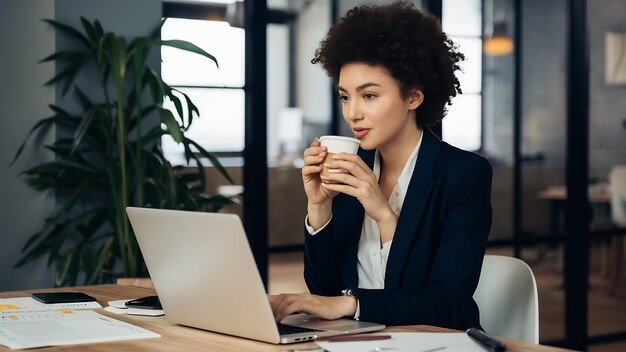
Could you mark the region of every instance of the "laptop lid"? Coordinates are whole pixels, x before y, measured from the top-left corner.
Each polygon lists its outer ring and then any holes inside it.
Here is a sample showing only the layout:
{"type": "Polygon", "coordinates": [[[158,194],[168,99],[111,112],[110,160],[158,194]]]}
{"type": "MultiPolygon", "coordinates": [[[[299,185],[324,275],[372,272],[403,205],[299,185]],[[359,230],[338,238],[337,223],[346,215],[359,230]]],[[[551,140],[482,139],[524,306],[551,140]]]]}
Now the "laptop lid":
{"type": "Polygon", "coordinates": [[[328,321],[305,315],[293,315],[282,321],[289,325],[316,330],[307,332],[296,332],[280,335],[260,276],[239,217],[233,214],[195,212],[128,207],[127,212],[152,280],[168,320],[174,323],[237,336],[274,343],[289,343],[310,340],[315,337],[381,330],[384,325],[346,319],[328,321]]]}
{"type": "Polygon", "coordinates": [[[168,320],[174,323],[278,344],[280,338],[270,305],[238,215],[137,208],[128,207],[127,212],[152,280],[168,320]]]}

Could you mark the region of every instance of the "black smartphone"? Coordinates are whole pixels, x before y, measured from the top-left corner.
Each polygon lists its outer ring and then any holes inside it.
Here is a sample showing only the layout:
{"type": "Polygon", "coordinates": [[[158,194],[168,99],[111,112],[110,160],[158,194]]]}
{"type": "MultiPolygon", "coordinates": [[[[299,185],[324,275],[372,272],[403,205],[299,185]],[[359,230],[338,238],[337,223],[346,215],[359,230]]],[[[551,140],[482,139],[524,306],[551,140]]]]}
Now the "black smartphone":
{"type": "Polygon", "coordinates": [[[52,293],[33,293],[32,297],[38,301],[48,304],[57,303],[68,303],[87,302],[96,301],[95,298],[83,293],[79,292],[56,292],[52,293]]]}
{"type": "Polygon", "coordinates": [[[125,306],[128,308],[152,309],[157,310],[161,310],[162,308],[161,304],[159,300],[158,296],[146,296],[148,297],[137,298],[139,299],[132,300],[125,302],[125,306]]]}

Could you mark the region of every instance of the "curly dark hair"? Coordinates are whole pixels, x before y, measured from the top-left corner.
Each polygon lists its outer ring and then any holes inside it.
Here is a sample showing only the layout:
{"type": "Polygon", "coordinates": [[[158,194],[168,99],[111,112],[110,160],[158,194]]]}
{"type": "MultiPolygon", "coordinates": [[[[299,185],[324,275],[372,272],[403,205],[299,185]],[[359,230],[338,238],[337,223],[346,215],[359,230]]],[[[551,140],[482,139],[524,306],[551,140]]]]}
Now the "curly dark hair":
{"type": "Polygon", "coordinates": [[[424,93],[424,101],[416,111],[416,119],[419,126],[431,126],[441,121],[447,113],[446,104],[450,106],[452,97],[462,93],[459,81],[455,75],[455,71],[460,70],[459,62],[466,58],[442,30],[438,19],[430,13],[415,8],[413,4],[402,1],[388,5],[376,6],[361,6],[353,8],[331,28],[315,53],[315,57],[310,61],[314,64],[320,62],[326,72],[337,85],[342,66],[349,63],[360,62],[372,65],[380,65],[386,68],[399,83],[401,95],[404,99],[416,88],[424,93]]]}

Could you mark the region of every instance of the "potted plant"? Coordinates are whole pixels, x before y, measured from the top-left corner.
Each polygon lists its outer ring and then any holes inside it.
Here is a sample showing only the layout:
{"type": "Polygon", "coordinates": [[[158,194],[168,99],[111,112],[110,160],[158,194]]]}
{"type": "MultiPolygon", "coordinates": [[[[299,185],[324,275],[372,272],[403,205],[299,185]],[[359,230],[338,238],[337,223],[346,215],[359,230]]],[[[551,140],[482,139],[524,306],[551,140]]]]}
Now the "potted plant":
{"type": "Polygon", "coordinates": [[[39,231],[32,235],[22,249],[22,256],[16,267],[47,255],[49,265],[56,264],[56,286],[73,285],[80,279],[86,284],[111,281],[115,277],[134,277],[147,276],[147,271],[125,213],[126,206],[212,211],[234,202],[230,198],[205,195],[205,173],[201,158],[207,158],[228,181],[232,180],[216,158],[184,134],[200,112],[187,95],[170,87],[146,64],[151,49],[169,46],[201,55],[217,63],[217,59],[192,43],[179,40],[160,40],[162,22],[149,36],[135,38],[129,42],[123,37],[104,30],[99,22],[81,18],[82,31],[52,20],[46,20],[54,29],[76,41],[77,49],[57,51],[41,62],[57,61],[65,67],[45,85],[59,85],[63,95],[72,90],[83,109],[78,113],[67,111],[60,106],[50,105],[52,116],[41,120],[33,127],[15,155],[14,161],[19,157],[30,136],[52,126],[62,130],[65,136],[44,147],[54,152],[54,160],[40,164],[23,172],[22,177],[27,184],[40,191],[54,191],[60,201],[39,231]],[[184,147],[187,163],[195,162],[196,167],[190,170],[181,166],[172,166],[165,158],[160,148],[160,140],[163,135],[169,135],[184,147]],[[87,95],[74,81],[78,72],[94,69],[97,74],[92,78],[100,84],[99,98],[87,95]],[[165,98],[173,102],[175,112],[162,108],[165,98]]]}

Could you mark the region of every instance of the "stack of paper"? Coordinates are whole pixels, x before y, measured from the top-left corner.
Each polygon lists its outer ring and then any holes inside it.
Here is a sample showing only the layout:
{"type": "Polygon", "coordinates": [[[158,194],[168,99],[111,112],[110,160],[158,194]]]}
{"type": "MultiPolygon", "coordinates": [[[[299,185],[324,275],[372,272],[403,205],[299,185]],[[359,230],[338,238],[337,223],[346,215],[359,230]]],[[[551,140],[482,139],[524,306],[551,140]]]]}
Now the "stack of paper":
{"type": "Polygon", "coordinates": [[[417,332],[415,333],[391,333],[385,335],[391,335],[391,339],[366,341],[344,342],[315,342],[322,348],[330,352],[361,352],[380,351],[407,352],[482,352],[486,351],[471,339],[466,333],[425,333],[417,332]]]}
{"type": "Polygon", "coordinates": [[[33,300],[29,297],[10,299],[0,299],[0,343],[12,349],[17,349],[101,342],[138,339],[159,337],[160,335],[124,322],[116,320],[89,310],[58,309],[53,305],[43,304],[33,300]]]}
{"type": "Polygon", "coordinates": [[[109,306],[103,309],[109,312],[122,315],[125,314],[133,315],[152,316],[160,316],[164,315],[164,310],[152,309],[128,308],[125,306],[125,302],[129,301],[134,299],[127,299],[123,300],[112,301],[108,302],[109,306]]]}

